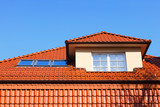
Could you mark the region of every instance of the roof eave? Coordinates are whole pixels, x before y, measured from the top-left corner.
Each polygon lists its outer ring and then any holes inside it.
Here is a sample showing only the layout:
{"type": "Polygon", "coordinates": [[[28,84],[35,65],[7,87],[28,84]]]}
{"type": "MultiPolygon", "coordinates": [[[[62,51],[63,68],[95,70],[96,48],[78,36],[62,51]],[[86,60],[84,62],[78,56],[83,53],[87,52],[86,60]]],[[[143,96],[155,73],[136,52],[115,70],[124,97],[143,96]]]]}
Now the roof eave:
{"type": "Polygon", "coordinates": [[[71,84],[69,83],[74,84],[72,83],[77,84],[86,84],[84,83],[89,84],[87,83],[94,84],[104,83],[117,84],[131,84],[140,83],[138,84],[147,83],[159,83],[160,81],[160,80],[0,80],[0,84],[7,84],[5,83],[10,84],[15,84],[19,83],[20,84],[27,83],[38,84],[47,83],[62,84],[71,84]]]}
{"type": "Polygon", "coordinates": [[[142,57],[143,60],[145,56],[151,43],[153,41],[149,40],[151,41],[147,42],[147,46],[144,53],[142,57]]]}
{"type": "Polygon", "coordinates": [[[67,62],[69,59],[69,55],[68,57],[69,53],[69,49],[68,51],[69,48],[69,44],[147,44],[147,46],[143,55],[142,56],[142,60],[144,58],[151,43],[151,40],[150,40],[139,42],[135,41],[137,42],[130,41],[118,42],[72,42],[74,41],[71,42],[67,40],[65,41],[66,47],[66,52],[67,62]]]}

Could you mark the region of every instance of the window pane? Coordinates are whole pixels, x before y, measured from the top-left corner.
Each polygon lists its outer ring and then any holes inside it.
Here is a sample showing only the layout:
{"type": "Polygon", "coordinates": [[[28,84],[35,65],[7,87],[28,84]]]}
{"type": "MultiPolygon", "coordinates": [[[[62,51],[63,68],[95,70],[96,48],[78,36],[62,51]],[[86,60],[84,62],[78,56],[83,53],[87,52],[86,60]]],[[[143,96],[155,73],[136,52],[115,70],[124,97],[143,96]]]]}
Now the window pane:
{"type": "Polygon", "coordinates": [[[124,65],[125,67],[124,62],[118,62],[118,67],[124,67],[124,65]]]}
{"type": "Polygon", "coordinates": [[[92,68],[96,71],[125,71],[126,69],[125,58],[124,54],[125,55],[124,53],[96,53],[98,54],[94,54],[93,57],[93,67],[95,68],[92,68]],[[106,59],[109,57],[109,60],[106,59]]]}
{"type": "Polygon", "coordinates": [[[117,68],[117,71],[125,71],[125,68],[121,67],[123,68],[117,68]]]}
{"type": "Polygon", "coordinates": [[[110,61],[116,61],[116,55],[110,55],[110,61]]]}
{"type": "Polygon", "coordinates": [[[102,61],[106,61],[107,59],[107,55],[101,55],[100,57],[102,61]]]}
{"type": "Polygon", "coordinates": [[[102,63],[101,61],[101,66],[103,67],[107,67],[107,62],[103,61],[102,63]]]}
{"type": "Polygon", "coordinates": [[[37,60],[37,64],[35,65],[48,65],[49,64],[49,60],[37,60]]]}
{"type": "Polygon", "coordinates": [[[19,64],[20,65],[32,65],[33,60],[21,60],[19,64]]]}
{"type": "Polygon", "coordinates": [[[100,71],[108,71],[108,69],[106,68],[101,68],[100,71]]]}
{"type": "Polygon", "coordinates": [[[112,67],[116,67],[117,65],[117,63],[115,62],[110,62],[110,66],[112,67]]]}
{"type": "Polygon", "coordinates": [[[99,60],[100,58],[100,56],[98,55],[93,55],[93,60],[99,60]]]}
{"type": "Polygon", "coordinates": [[[54,66],[67,66],[67,61],[65,60],[54,60],[53,63],[54,66]]]}
{"type": "Polygon", "coordinates": [[[117,55],[117,60],[120,61],[124,61],[124,56],[122,55],[117,55]]]}
{"type": "Polygon", "coordinates": [[[100,68],[98,67],[94,67],[94,69],[92,70],[96,71],[100,71],[100,68]]]}
{"type": "Polygon", "coordinates": [[[94,61],[93,64],[94,67],[96,67],[100,66],[100,62],[96,61],[94,61]]]}
{"type": "Polygon", "coordinates": [[[112,68],[111,66],[111,71],[117,71],[117,68],[112,68]]]}

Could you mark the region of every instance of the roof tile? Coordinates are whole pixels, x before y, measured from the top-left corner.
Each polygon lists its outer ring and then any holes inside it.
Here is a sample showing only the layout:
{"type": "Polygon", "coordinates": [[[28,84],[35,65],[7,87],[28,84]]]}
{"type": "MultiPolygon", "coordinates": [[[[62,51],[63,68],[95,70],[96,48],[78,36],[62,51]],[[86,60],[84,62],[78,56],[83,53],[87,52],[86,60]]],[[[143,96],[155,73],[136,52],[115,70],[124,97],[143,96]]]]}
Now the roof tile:
{"type": "MultiPolygon", "coordinates": [[[[76,68],[72,65],[68,65],[67,67],[17,67],[18,62],[22,59],[33,59],[35,60],[40,59],[61,60],[66,60],[66,47],[58,47],[60,48],[51,49],[34,53],[16,57],[1,61],[0,62],[0,80],[160,80],[160,58],[155,56],[147,55],[145,57],[143,63],[144,68],[136,68],[134,72],[87,72],[85,69],[81,68],[76,68]]],[[[124,42],[129,41],[138,42],[142,42],[146,41],[147,42],[151,40],[140,39],[138,38],[124,36],[111,33],[108,33],[103,31],[103,32],[98,33],[86,36],[68,40],[68,42],[124,42]]]]}
{"type": "MultiPolygon", "coordinates": [[[[140,89],[105,89],[101,90],[96,87],[93,89],[88,87],[83,89],[82,86],[84,87],[84,85],[80,86],[75,86],[75,89],[65,88],[61,87],[60,89],[44,89],[38,85],[39,89],[34,89],[30,90],[26,89],[6,89],[0,90],[0,95],[1,99],[0,102],[0,106],[6,106],[10,105],[25,106],[23,105],[29,106],[27,105],[35,106],[39,105],[52,106],[68,106],[66,105],[75,106],[100,106],[98,107],[105,106],[132,106],[139,107],[144,106],[146,107],[150,105],[151,106],[157,106],[160,104],[159,97],[160,93],[156,93],[160,91],[159,89],[148,89],[144,88],[140,89]],[[24,98],[25,96],[25,100],[23,100],[24,98]]],[[[33,86],[28,85],[27,87],[31,88],[33,86]]],[[[66,85],[68,88],[69,86],[66,85]]]]}
{"type": "Polygon", "coordinates": [[[66,41],[67,44],[67,42],[71,43],[76,42],[74,43],[83,42],[129,42],[127,41],[134,42],[151,42],[151,40],[142,39],[128,36],[121,35],[112,33],[107,33],[109,32],[102,31],[102,32],[94,34],[89,35],[76,38],[72,39],[66,41]]]}
{"type": "Polygon", "coordinates": [[[53,49],[52,49],[48,51],[41,51],[40,54],[36,53],[22,56],[23,57],[13,58],[9,60],[2,61],[2,62],[0,65],[0,80],[160,80],[160,59],[157,57],[149,55],[146,55],[144,60],[143,62],[144,68],[137,68],[136,71],[132,72],[88,72],[84,69],[80,68],[76,68],[71,65],[67,67],[16,67],[16,66],[20,60],[21,59],[36,59],[34,60],[41,59],[48,59],[52,60],[57,59],[66,59],[66,48],[64,47],[59,47],[61,48],[53,49]]]}

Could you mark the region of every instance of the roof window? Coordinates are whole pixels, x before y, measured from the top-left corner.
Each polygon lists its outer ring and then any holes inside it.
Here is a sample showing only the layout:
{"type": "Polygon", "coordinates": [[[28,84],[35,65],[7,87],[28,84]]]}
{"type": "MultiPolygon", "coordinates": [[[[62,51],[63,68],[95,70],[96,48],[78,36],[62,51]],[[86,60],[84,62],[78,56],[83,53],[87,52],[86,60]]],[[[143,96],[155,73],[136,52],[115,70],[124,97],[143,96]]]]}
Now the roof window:
{"type": "Polygon", "coordinates": [[[50,66],[51,64],[51,60],[37,60],[34,65],[35,66],[50,66]]]}
{"type": "Polygon", "coordinates": [[[52,66],[58,66],[56,67],[63,66],[67,66],[67,61],[65,60],[55,60],[52,62],[52,66]]]}
{"type": "Polygon", "coordinates": [[[33,66],[34,62],[34,60],[30,59],[21,59],[19,63],[18,62],[18,66],[33,66]]]}
{"type": "Polygon", "coordinates": [[[32,59],[21,59],[18,64],[17,66],[24,66],[39,67],[67,67],[67,60],[56,60],[50,61],[52,60],[47,60],[43,59],[37,60],[36,61],[32,59]]]}

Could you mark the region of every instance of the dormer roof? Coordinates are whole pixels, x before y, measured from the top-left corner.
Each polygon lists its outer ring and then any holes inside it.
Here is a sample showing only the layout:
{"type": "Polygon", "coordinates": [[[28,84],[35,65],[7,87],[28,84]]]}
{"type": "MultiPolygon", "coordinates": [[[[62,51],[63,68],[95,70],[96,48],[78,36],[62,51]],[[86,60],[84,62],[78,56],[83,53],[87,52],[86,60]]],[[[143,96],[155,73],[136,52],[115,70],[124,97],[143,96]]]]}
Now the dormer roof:
{"type": "Polygon", "coordinates": [[[143,59],[150,45],[151,41],[151,40],[144,39],[132,37],[118,34],[110,33],[103,31],[102,32],[93,34],[80,37],[68,40],[65,41],[66,45],[67,60],[74,60],[75,55],[72,53],[75,53],[75,48],[78,47],[139,47],[141,50],[142,55],[142,59],[143,59]]]}
{"type": "Polygon", "coordinates": [[[64,43],[85,43],[83,42],[88,43],[101,43],[106,42],[104,43],[109,42],[151,42],[151,40],[144,39],[132,37],[118,34],[110,33],[103,31],[102,32],[93,34],[80,37],[64,41],[66,42],[64,43]]]}

